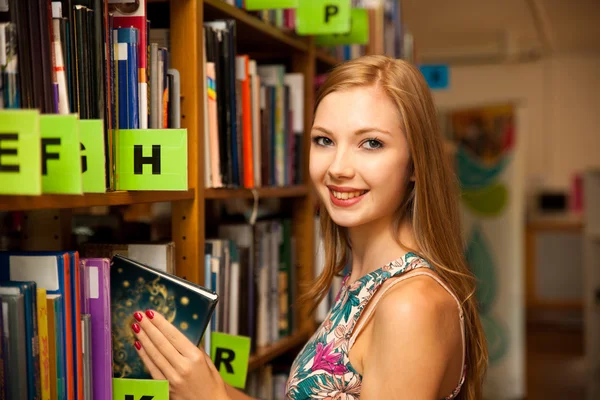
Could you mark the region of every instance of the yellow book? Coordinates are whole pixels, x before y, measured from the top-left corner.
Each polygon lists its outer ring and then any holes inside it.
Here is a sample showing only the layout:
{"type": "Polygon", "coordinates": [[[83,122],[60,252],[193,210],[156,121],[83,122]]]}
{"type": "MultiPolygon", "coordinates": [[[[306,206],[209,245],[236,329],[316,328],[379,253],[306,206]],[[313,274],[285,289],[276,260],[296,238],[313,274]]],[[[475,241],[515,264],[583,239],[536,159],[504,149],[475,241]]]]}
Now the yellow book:
{"type": "Polygon", "coordinates": [[[37,287],[37,302],[38,324],[39,347],[40,361],[40,372],[42,392],[41,400],[50,400],[50,374],[49,370],[50,366],[49,359],[48,328],[47,302],[46,289],[37,287]]]}
{"type": "Polygon", "coordinates": [[[49,350],[49,379],[51,400],[58,399],[58,391],[56,351],[56,337],[55,314],[54,310],[55,308],[54,299],[47,299],[47,322],[49,350]]]}

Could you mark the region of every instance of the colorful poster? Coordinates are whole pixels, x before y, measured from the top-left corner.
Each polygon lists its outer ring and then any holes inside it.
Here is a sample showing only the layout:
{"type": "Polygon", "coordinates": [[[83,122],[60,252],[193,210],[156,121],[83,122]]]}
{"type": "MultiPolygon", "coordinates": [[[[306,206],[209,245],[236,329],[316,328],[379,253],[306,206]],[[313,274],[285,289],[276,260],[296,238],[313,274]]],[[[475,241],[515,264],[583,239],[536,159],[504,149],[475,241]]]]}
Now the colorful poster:
{"type": "Polygon", "coordinates": [[[490,398],[517,398],[525,395],[524,342],[525,333],[524,316],[522,237],[524,205],[520,163],[516,150],[516,110],[510,103],[451,111],[443,115],[446,137],[455,144],[454,162],[461,189],[461,205],[466,261],[478,280],[476,298],[479,304],[480,316],[488,343],[489,357],[489,370],[484,387],[484,394],[490,398]]]}

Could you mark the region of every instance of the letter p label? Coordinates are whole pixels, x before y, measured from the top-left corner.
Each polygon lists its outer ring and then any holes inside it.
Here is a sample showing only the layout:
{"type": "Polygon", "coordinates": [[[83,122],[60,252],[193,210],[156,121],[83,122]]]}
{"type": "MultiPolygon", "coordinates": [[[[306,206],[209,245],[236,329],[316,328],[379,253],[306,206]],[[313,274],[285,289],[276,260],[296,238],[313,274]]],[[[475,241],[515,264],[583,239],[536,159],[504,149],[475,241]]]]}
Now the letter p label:
{"type": "Polygon", "coordinates": [[[339,7],[336,5],[326,5],[325,8],[325,23],[329,23],[330,18],[338,14],[339,12],[339,7]]]}

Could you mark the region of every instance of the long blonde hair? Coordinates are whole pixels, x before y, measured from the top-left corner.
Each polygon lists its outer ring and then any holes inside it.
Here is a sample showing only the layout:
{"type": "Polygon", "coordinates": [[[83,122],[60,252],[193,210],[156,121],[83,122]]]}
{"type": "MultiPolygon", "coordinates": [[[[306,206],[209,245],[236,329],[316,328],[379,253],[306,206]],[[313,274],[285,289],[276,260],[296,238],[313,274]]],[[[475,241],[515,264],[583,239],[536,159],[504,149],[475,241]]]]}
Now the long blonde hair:
{"type": "MultiPolygon", "coordinates": [[[[462,304],[465,320],[467,376],[459,398],[473,400],[482,398],[482,383],[487,367],[488,355],[486,342],[478,314],[475,296],[475,279],[466,263],[463,251],[458,203],[458,185],[451,165],[444,148],[432,95],[420,71],[409,63],[382,56],[365,56],[342,64],[332,70],[317,95],[314,107],[315,111],[323,98],[333,92],[358,87],[376,86],[382,89],[396,105],[402,121],[410,152],[410,171],[415,177],[414,182],[407,182],[406,195],[397,213],[396,226],[408,219],[412,224],[418,249],[411,249],[429,262],[443,280],[454,292],[462,304]]],[[[325,254],[325,265],[322,273],[303,298],[316,306],[326,294],[330,287],[334,276],[341,273],[349,259],[349,245],[346,230],[334,223],[325,209],[320,207],[320,222],[325,254]]]]}

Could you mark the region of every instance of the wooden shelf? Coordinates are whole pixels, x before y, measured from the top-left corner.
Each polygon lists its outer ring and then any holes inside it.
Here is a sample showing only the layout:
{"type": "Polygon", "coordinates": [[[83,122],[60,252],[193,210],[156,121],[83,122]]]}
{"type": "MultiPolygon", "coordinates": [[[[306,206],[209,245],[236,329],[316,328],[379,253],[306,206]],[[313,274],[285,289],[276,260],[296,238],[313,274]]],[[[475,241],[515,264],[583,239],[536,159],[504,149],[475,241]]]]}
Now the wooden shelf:
{"type": "Polygon", "coordinates": [[[226,3],[222,0],[204,0],[204,21],[228,18],[236,20],[236,32],[238,53],[245,52],[264,52],[266,48],[273,53],[292,50],[303,52],[308,51],[308,39],[295,36],[285,32],[278,28],[261,20],[242,9],[238,8],[226,3]]]}
{"type": "Polygon", "coordinates": [[[341,61],[334,57],[328,54],[322,50],[316,50],[317,72],[319,73],[323,73],[328,71],[341,62],[341,61]]]}
{"type": "Polygon", "coordinates": [[[167,202],[171,201],[188,200],[194,198],[194,190],[184,191],[121,191],[95,194],[73,195],[49,195],[51,194],[36,196],[14,196],[4,195],[0,196],[0,211],[32,210],[39,209],[56,209],[73,208],[97,206],[106,206],[125,205],[139,203],[167,202]]]}
{"type": "Polygon", "coordinates": [[[250,371],[265,364],[294,348],[304,344],[309,338],[309,333],[301,331],[289,337],[283,339],[271,345],[260,348],[250,356],[248,370],[250,371]]]}
{"type": "MultiPolygon", "coordinates": [[[[298,186],[276,187],[265,187],[256,189],[259,198],[279,198],[302,197],[306,195],[308,191],[306,185],[296,185],[298,186]]],[[[212,199],[243,198],[253,198],[253,194],[251,189],[239,189],[217,188],[205,189],[205,199],[212,199]]]]}

